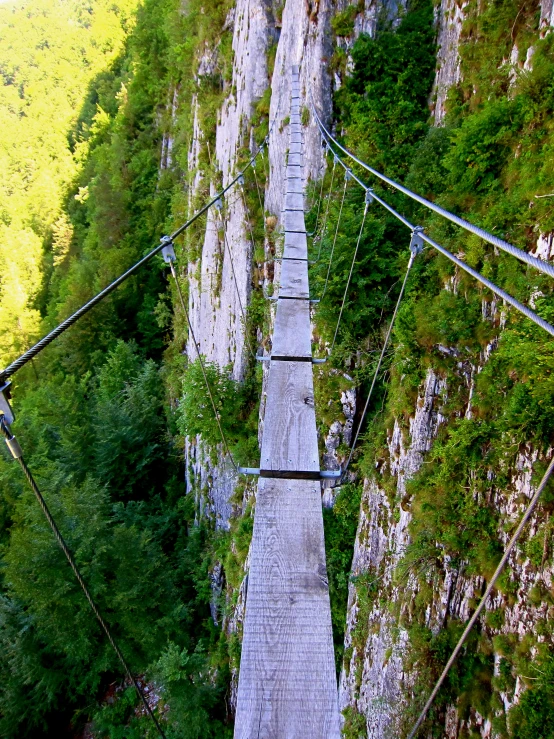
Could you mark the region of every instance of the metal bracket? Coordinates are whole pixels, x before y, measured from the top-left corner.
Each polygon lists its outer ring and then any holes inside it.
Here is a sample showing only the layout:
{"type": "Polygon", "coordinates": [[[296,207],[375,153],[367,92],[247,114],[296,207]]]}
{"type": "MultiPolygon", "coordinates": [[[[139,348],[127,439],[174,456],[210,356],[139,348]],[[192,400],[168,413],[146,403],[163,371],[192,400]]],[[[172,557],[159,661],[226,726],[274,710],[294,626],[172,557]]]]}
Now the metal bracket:
{"type": "Polygon", "coordinates": [[[0,384],[0,414],[4,419],[5,423],[9,426],[14,422],[15,416],[9,402],[11,396],[10,389],[11,383],[8,381],[0,384]]]}
{"type": "Polygon", "coordinates": [[[267,356],[257,355],[255,360],[264,362],[277,361],[302,362],[309,362],[313,364],[322,364],[326,362],[326,358],[318,359],[320,358],[306,357],[300,357],[277,355],[271,355],[267,356]]]}
{"type": "Polygon", "coordinates": [[[242,173],[241,173],[238,178],[237,180],[238,184],[242,187],[244,184],[244,177],[242,173]]]}
{"type": "Polygon", "coordinates": [[[352,179],[352,171],[349,169],[345,169],[345,180],[348,181],[351,179],[352,179]]]}
{"type": "Polygon", "coordinates": [[[424,247],[424,243],[423,239],[421,235],[425,229],[420,226],[416,226],[412,233],[410,244],[410,249],[411,253],[415,256],[420,253],[421,253],[424,247]]]}
{"type": "Polygon", "coordinates": [[[374,201],[373,193],[373,189],[371,188],[367,188],[365,194],[365,204],[372,204],[374,201]]]}
{"type": "Polygon", "coordinates": [[[217,210],[221,212],[223,207],[223,203],[221,198],[219,198],[215,201],[214,205],[217,210]]]}
{"type": "Polygon", "coordinates": [[[176,257],[173,243],[170,236],[163,236],[160,240],[164,245],[161,251],[164,261],[167,265],[171,262],[176,261],[176,257]]]}
{"type": "Polygon", "coordinates": [[[292,470],[264,470],[259,468],[239,467],[237,469],[240,474],[263,477],[263,478],[286,479],[315,480],[341,479],[343,470],[296,471],[292,470]]]}

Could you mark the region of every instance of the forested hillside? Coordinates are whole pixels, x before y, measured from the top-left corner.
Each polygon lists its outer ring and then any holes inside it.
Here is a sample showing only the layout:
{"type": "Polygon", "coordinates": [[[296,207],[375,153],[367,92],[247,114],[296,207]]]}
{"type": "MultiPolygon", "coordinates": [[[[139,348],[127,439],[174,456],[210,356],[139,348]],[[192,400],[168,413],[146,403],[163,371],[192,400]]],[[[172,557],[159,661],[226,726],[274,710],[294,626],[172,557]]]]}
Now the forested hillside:
{"type": "MultiPolygon", "coordinates": [[[[135,673],[163,685],[163,700],[170,708],[167,736],[226,736],[226,650],[210,617],[209,567],[217,543],[208,523],[195,522],[195,501],[183,496],[182,445],[167,391],[185,365],[171,334],[171,299],[161,258],[157,258],[17,375],[12,385],[17,433],[28,462],[100,608],[135,673]]],[[[172,118],[172,93],[183,75],[190,85],[191,58],[197,39],[220,12],[199,20],[193,3],[184,17],[172,1],[90,3],[35,1],[0,5],[1,225],[0,330],[3,366],[152,248],[186,211],[180,159],[184,147],[175,141],[172,167],[160,165],[161,144],[172,118]]],[[[80,736],[87,724],[100,736],[149,736],[152,728],[140,711],[135,715],[137,696],[123,681],[121,666],[99,627],[24,478],[2,444],[0,468],[1,568],[0,577],[0,733],[3,737],[80,736]]],[[[186,105],[182,140],[188,127],[186,105]]]]}
{"type": "MultiPolygon", "coordinates": [[[[27,0],[0,3],[0,363],[2,367],[156,245],[161,236],[182,223],[261,142],[273,122],[275,137],[287,128],[286,105],[269,121],[270,102],[287,70],[273,68],[281,45],[295,42],[291,5],[305,18],[304,50],[318,36],[322,49],[298,60],[319,76],[333,131],[357,154],[383,173],[526,250],[550,259],[554,226],[554,41],[539,0],[453,3],[288,2],[260,3],[207,0],[27,0]],[[460,65],[439,127],[430,114],[436,102],[437,29],[459,18],[460,34],[452,55],[460,65]],[[259,34],[247,52],[248,31],[259,34]]],[[[336,662],[346,738],[405,736],[477,601],[553,448],[553,341],[428,248],[415,262],[348,482],[331,492],[324,519],[336,662]]],[[[13,377],[14,432],[78,564],[133,671],[149,686],[167,737],[231,737],[254,500],[252,485],[226,476],[218,434],[177,295],[158,256],[13,377]]],[[[0,736],[140,738],[155,735],[16,464],[0,444],[0,736]]],[[[176,246],[182,290],[191,310],[213,312],[213,321],[196,317],[203,353],[219,352],[226,362],[208,361],[208,374],[232,452],[241,463],[256,464],[261,375],[245,346],[269,348],[274,271],[279,247],[279,208],[270,209],[279,173],[264,160],[246,174],[244,199],[226,200],[222,215],[198,222],[176,246]],[[224,219],[234,217],[249,302],[244,316],[221,300],[236,288],[223,283],[224,219]],[[212,328],[226,310],[247,338],[242,349],[232,331],[212,328]]],[[[535,739],[553,737],[554,686],[552,500],[549,488],[487,611],[438,697],[425,729],[429,736],[535,739]]],[[[315,398],[322,453],[336,426],[333,462],[344,464],[408,260],[409,232],[373,203],[369,211],[337,343],[326,364],[315,368],[315,398]]],[[[363,212],[365,194],[350,181],[341,207],[342,181],[328,156],[322,180],[308,182],[308,230],[318,225],[322,258],[310,268],[313,294],[322,294],[332,248],[334,261],[324,298],[314,313],[314,339],[320,356],[329,349],[363,212]],[[318,193],[331,193],[324,229],[318,210],[318,193]]],[[[552,281],[428,212],[360,170],[359,174],[397,209],[547,320],[554,321],[552,281]]],[[[304,90],[305,164],[318,172],[321,156],[308,91],[304,90]]]]}

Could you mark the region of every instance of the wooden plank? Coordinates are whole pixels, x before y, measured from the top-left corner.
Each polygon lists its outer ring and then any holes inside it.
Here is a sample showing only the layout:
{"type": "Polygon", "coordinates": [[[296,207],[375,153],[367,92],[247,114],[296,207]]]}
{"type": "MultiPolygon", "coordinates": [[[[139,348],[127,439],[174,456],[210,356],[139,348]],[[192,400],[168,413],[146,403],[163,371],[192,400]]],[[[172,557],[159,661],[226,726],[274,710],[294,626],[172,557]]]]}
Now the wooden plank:
{"type": "Polygon", "coordinates": [[[287,165],[286,171],[287,179],[301,178],[303,174],[303,167],[296,165],[287,165]]]}
{"type": "Polygon", "coordinates": [[[305,300],[286,300],[277,300],[277,306],[272,345],[272,356],[312,357],[311,344],[310,309],[309,302],[305,300]]]}
{"type": "Polygon", "coordinates": [[[301,232],[305,232],[306,228],[305,227],[304,215],[303,211],[292,210],[285,210],[284,215],[283,222],[285,231],[301,232]]]}
{"type": "MultiPolygon", "coordinates": [[[[271,477],[259,478],[251,552],[235,726],[235,739],[340,739],[339,720],[319,481],[271,478],[272,474],[319,474],[319,459],[315,418],[312,363],[304,360],[311,358],[310,306],[306,299],[309,295],[303,189],[302,140],[297,119],[299,107],[293,100],[284,212],[282,218],[285,228],[284,249],[271,354],[276,357],[295,357],[298,361],[270,361],[260,464],[260,470],[271,477]]],[[[298,88],[298,67],[293,67],[292,86],[298,88]]]]}
{"type": "Polygon", "coordinates": [[[308,266],[306,261],[299,261],[287,260],[282,262],[281,268],[279,296],[293,297],[298,298],[309,298],[308,273],[308,266]]]}
{"type": "Polygon", "coordinates": [[[260,468],[266,470],[290,470],[315,471],[320,470],[315,417],[312,370],[311,363],[301,362],[271,361],[270,364],[260,463],[260,468]]]}
{"type": "Polygon", "coordinates": [[[287,259],[293,258],[304,259],[308,259],[307,242],[307,238],[306,233],[286,231],[285,233],[283,257],[287,259]]]}
{"type": "Polygon", "coordinates": [[[337,692],[334,662],[319,483],[308,481],[259,479],[248,585],[234,739],[339,739],[337,692]]]}
{"type": "Polygon", "coordinates": [[[294,193],[286,193],[284,207],[289,210],[304,210],[304,198],[302,194],[294,193]]]}
{"type": "Polygon", "coordinates": [[[296,178],[287,178],[286,185],[286,192],[289,193],[296,193],[296,194],[304,192],[304,186],[303,179],[300,177],[296,178]]]}

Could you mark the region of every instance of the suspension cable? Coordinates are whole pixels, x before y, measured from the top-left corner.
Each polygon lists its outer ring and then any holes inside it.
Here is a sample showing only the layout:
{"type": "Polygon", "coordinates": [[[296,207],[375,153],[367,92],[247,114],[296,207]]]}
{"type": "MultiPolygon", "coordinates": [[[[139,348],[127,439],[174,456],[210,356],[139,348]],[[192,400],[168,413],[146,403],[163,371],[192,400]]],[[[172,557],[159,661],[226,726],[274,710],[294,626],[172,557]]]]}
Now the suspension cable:
{"type": "MultiPolygon", "coordinates": [[[[321,183],[318,201],[318,205],[316,215],[316,220],[314,228],[310,235],[315,238],[317,231],[318,226],[323,193],[324,184],[325,164],[325,154],[324,152],[323,159],[324,164],[323,171],[321,177],[321,183]]],[[[323,137],[320,132],[321,140],[323,144],[323,137]]],[[[327,146],[325,143],[325,152],[327,151],[327,146]]]]}
{"type": "Polygon", "coordinates": [[[138,695],[161,737],[165,739],[165,735],[148,702],[137,680],[131,670],[91,594],[85,582],[70,550],[63,537],[30,470],[23,457],[22,449],[5,420],[4,416],[0,414],[0,430],[12,455],[16,459],[24,474],[58,543],[66,558],[94,614],[123,667],[125,673],[134,686],[138,695]]]}
{"type": "Polygon", "coordinates": [[[368,396],[365,403],[360,421],[351,447],[350,452],[339,483],[340,485],[344,479],[351,461],[356,446],[369,404],[389,341],[398,311],[405,289],[408,277],[417,252],[412,250],[399,295],[380,355],[373,377],[368,396]]]}
{"type": "Polygon", "coordinates": [[[338,218],[331,251],[329,261],[326,278],[323,291],[320,300],[322,300],[325,296],[332,264],[333,256],[341,221],[347,185],[349,180],[348,169],[345,172],[344,184],[338,218]]]}
{"type": "Polygon", "coordinates": [[[319,237],[319,242],[320,242],[317,259],[319,260],[321,253],[323,235],[324,235],[327,223],[329,211],[331,197],[336,167],[338,159],[335,155],[334,159],[329,190],[327,196],[326,208],[323,225],[319,237]]]}
{"type": "Polygon", "coordinates": [[[330,351],[331,354],[334,348],[346,300],[346,299],[350,284],[361,239],[365,223],[369,205],[371,202],[371,195],[369,191],[366,191],[365,205],[362,220],[354,253],[346,285],[342,302],[336,327],[330,351]]]}
{"type": "Polygon", "coordinates": [[[403,186],[374,169],[357,157],[345,147],[340,144],[325,127],[318,114],[312,96],[312,109],[321,132],[325,134],[327,141],[331,142],[350,158],[366,170],[399,191],[462,228],[474,234],[493,245],[554,278],[554,265],[535,257],[479,227],[453,214],[403,186]]]}
{"type": "Polygon", "coordinates": [[[260,206],[262,218],[264,217],[265,213],[264,206],[262,200],[261,193],[256,172],[256,168],[253,164],[252,169],[254,176],[260,206]]]}
{"type": "Polygon", "coordinates": [[[174,258],[169,260],[170,269],[175,283],[183,312],[184,312],[192,340],[196,351],[206,387],[210,400],[214,415],[225,450],[236,472],[238,473],[238,467],[230,451],[221,423],[219,414],[217,410],[212,392],[210,386],[199,346],[196,339],[190,318],[183,296],[174,266],[174,258]]]}
{"type": "Polygon", "coordinates": [[[244,326],[244,332],[245,342],[251,355],[255,359],[256,357],[256,353],[253,349],[248,332],[246,315],[241,298],[236,275],[233,258],[226,232],[226,225],[223,219],[222,213],[220,213],[220,217],[223,230],[225,248],[229,257],[233,279],[235,285],[238,302],[244,326]]]}
{"type": "Polygon", "coordinates": [[[550,463],[516,530],[512,536],[498,565],[477,608],[468,622],[456,646],[418,718],[407,739],[414,738],[449,671],[456,659],[472,628],[484,609],[490,595],[505,567],[512,552],[523,530],[534,512],[543,491],[554,469],[554,457],[550,463]]]}
{"type": "MultiPolygon", "coordinates": [[[[374,192],[371,191],[373,199],[381,205],[397,219],[413,232],[419,231],[421,238],[427,243],[499,297],[552,336],[554,336],[554,327],[543,318],[486,278],[434,240],[425,234],[422,228],[414,225],[374,192]]],[[[339,156],[334,154],[345,171],[350,172],[350,176],[365,190],[371,190],[357,175],[350,170],[347,165],[339,156]]]]}
{"type": "Polygon", "coordinates": [[[249,167],[253,167],[256,159],[269,139],[269,133],[258,151],[232,181],[210,200],[188,220],[178,228],[168,237],[130,268],[59,325],[13,362],[0,373],[0,381],[5,381],[39,353],[43,349],[94,307],[154,256],[160,252],[166,244],[168,239],[172,241],[185,231],[227,192],[233,186],[249,167]]]}

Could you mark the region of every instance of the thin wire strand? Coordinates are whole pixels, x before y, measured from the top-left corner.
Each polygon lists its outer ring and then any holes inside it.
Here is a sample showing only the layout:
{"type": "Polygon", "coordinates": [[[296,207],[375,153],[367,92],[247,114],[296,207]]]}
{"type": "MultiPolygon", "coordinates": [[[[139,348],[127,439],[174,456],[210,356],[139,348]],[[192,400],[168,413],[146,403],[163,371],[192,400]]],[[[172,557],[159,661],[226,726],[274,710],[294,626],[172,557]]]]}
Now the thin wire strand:
{"type": "MultiPolygon", "coordinates": [[[[321,180],[321,184],[319,196],[318,201],[318,206],[316,216],[316,220],[312,235],[315,238],[317,231],[318,226],[322,200],[324,184],[325,167],[324,165],[321,180]]],[[[324,140],[321,134],[320,134],[322,141],[324,140]]],[[[324,156],[324,163],[325,161],[325,154],[324,156]]]]}
{"type": "Polygon", "coordinates": [[[554,469],[554,458],[553,458],[538,487],[516,530],[511,538],[499,563],[476,610],[468,622],[454,650],[409,735],[407,739],[414,739],[415,736],[449,671],[456,659],[471,630],[484,609],[490,595],[504,569],[513,550],[522,532],[532,515],[539,501],[541,495],[554,469]]]}
{"type": "Polygon", "coordinates": [[[359,232],[357,241],[348,277],[340,310],[332,344],[330,350],[330,354],[333,351],[338,333],[341,320],[350,284],[360,243],[361,237],[363,232],[369,205],[368,201],[365,204],[361,226],[359,232]]]}
{"type": "Polygon", "coordinates": [[[319,260],[321,253],[323,235],[324,235],[327,224],[330,204],[332,190],[337,162],[337,158],[335,156],[333,163],[333,167],[331,176],[331,180],[329,190],[327,196],[326,208],[323,226],[319,235],[319,240],[320,242],[317,259],[319,260]]]}
{"type": "Polygon", "coordinates": [[[265,215],[265,211],[264,206],[262,201],[261,192],[259,185],[255,166],[253,166],[252,169],[254,176],[260,206],[262,217],[266,216],[265,215]]]}
{"type": "Polygon", "coordinates": [[[477,226],[455,215],[408,189],[374,169],[354,155],[334,138],[323,124],[317,112],[312,95],[312,108],[321,133],[325,133],[327,140],[331,140],[342,152],[366,170],[404,194],[459,226],[526,263],[554,278],[554,265],[531,255],[477,226]]]}
{"type": "MultiPolygon", "coordinates": [[[[165,739],[165,735],[152,710],[137,680],[131,670],[102,615],[90,593],[70,550],[63,537],[41,493],[35,480],[21,453],[16,458],[40,506],[45,517],[79,584],[94,614],[118,658],[128,678],[134,686],[147,712],[161,737],[165,739]]],[[[14,437],[2,416],[0,416],[0,429],[7,442],[15,442],[14,437]]]]}
{"type": "MultiPolygon", "coordinates": [[[[419,236],[428,244],[441,253],[492,292],[552,336],[554,336],[554,327],[540,316],[482,275],[421,231],[419,236]]],[[[399,213],[384,200],[372,191],[372,197],[397,219],[413,232],[416,227],[407,219],[399,213]]],[[[334,154],[341,165],[364,190],[370,189],[356,174],[352,172],[337,154],[334,154]]]]}
{"type": "Polygon", "coordinates": [[[334,252],[335,247],[342,216],[343,208],[348,180],[348,179],[345,175],[345,178],[339,214],[336,227],[331,251],[329,261],[325,283],[324,288],[319,300],[322,300],[326,293],[334,252]]]}
{"type": "Polygon", "coordinates": [[[178,279],[172,259],[169,263],[175,283],[183,311],[185,315],[190,333],[199,361],[207,391],[208,392],[214,415],[219,431],[225,450],[230,459],[234,468],[238,473],[238,468],[231,453],[224,433],[222,427],[208,379],[200,350],[194,332],[188,311],[186,307],[178,279]]]}
{"type": "Polygon", "coordinates": [[[345,467],[341,476],[340,482],[342,483],[350,464],[361,430],[369,404],[377,379],[380,369],[388,344],[399,308],[402,299],[409,274],[414,261],[415,255],[411,253],[399,296],[395,308],[386,336],[381,352],[376,369],[374,373],[369,393],[365,403],[361,418],[350,451],[345,467]]]}
{"type": "Polygon", "coordinates": [[[229,257],[233,279],[235,285],[237,297],[243,321],[245,342],[251,355],[255,359],[257,353],[253,350],[248,333],[248,331],[246,315],[241,298],[236,275],[233,258],[228,239],[227,240],[226,225],[221,215],[221,221],[223,230],[225,247],[229,257]]]}

